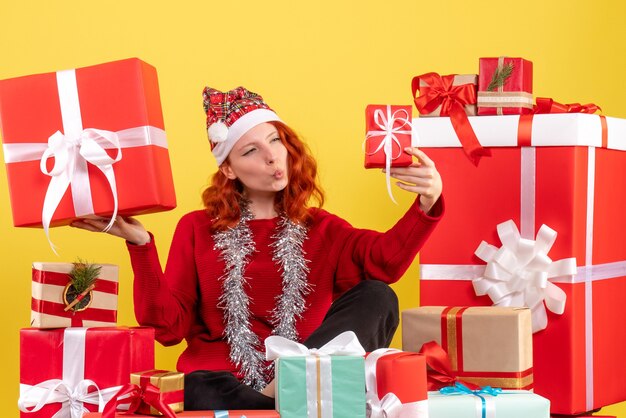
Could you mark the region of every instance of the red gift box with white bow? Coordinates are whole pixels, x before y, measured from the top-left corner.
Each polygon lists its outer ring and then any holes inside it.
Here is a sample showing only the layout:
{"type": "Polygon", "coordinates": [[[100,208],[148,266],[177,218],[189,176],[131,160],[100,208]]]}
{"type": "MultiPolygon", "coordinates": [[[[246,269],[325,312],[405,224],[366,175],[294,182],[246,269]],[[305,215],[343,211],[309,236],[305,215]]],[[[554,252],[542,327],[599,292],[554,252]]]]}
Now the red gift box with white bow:
{"type": "Polygon", "coordinates": [[[107,401],[128,381],[131,373],[154,368],[154,329],[147,327],[104,327],[100,328],[69,328],[48,330],[29,328],[20,330],[20,398],[18,402],[22,418],[41,418],[55,416],[62,418],[79,417],[85,412],[102,410],[107,401]]]}
{"type": "Polygon", "coordinates": [[[470,306],[497,304],[503,306],[530,306],[533,314],[534,380],[535,392],[551,400],[553,413],[571,415],[626,400],[626,387],[620,381],[626,373],[626,363],[617,361],[626,342],[626,328],[620,326],[618,313],[623,305],[626,292],[626,246],[623,239],[626,225],[626,120],[589,114],[539,114],[469,117],[479,141],[493,153],[476,168],[467,159],[447,118],[421,118],[413,120],[413,141],[434,160],[444,180],[447,212],[420,254],[421,281],[420,285],[421,305],[470,306]]]}
{"type": "Polygon", "coordinates": [[[156,69],[143,61],[133,58],[76,69],[19,77],[0,81],[0,123],[14,225],[44,227],[69,224],[75,218],[93,215],[111,217],[116,211],[120,215],[127,216],[173,209],[176,203],[160,100],[156,69]]]}
{"type": "Polygon", "coordinates": [[[419,354],[384,348],[373,351],[366,356],[365,362],[366,382],[367,394],[366,394],[368,417],[373,418],[395,417],[400,418],[428,418],[426,366],[425,357],[419,354]]]}

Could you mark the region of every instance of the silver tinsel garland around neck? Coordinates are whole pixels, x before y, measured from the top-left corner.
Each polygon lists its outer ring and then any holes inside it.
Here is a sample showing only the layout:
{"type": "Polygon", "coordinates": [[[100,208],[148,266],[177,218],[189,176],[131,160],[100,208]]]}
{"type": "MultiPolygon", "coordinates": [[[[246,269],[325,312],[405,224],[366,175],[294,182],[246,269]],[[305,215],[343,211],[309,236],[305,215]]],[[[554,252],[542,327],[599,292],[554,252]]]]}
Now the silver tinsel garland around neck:
{"type": "MultiPolygon", "coordinates": [[[[257,335],[251,330],[249,305],[250,299],[246,292],[247,282],[245,271],[251,255],[256,250],[253,236],[248,223],[253,217],[247,202],[241,202],[242,213],[239,223],[234,227],[214,234],[215,249],[220,250],[225,264],[225,270],[222,278],[222,294],[219,300],[219,306],[224,310],[225,329],[224,333],[230,348],[230,359],[240,370],[244,377],[243,382],[258,390],[266,386],[272,377],[272,367],[265,365],[265,355],[257,335]]],[[[297,341],[298,337],[295,324],[306,308],[304,297],[311,290],[306,278],[309,270],[302,246],[307,236],[307,227],[292,221],[282,214],[279,221],[276,234],[272,236],[273,260],[277,265],[282,277],[282,294],[276,296],[276,307],[272,312],[270,321],[274,326],[273,334],[297,341]]]]}

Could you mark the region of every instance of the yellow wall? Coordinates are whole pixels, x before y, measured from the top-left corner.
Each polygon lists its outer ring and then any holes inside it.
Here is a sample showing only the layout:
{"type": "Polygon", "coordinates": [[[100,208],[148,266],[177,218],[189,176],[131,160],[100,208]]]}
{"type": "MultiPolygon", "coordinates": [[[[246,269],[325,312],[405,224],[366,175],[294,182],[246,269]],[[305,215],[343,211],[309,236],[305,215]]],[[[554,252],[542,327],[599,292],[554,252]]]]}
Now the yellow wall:
{"type": "MultiPolygon", "coordinates": [[[[617,0],[528,0],[523,2],[442,0],[338,1],[153,1],[1,1],[0,6],[0,78],[71,68],[135,56],[157,66],[179,207],[173,212],[142,217],[141,221],[158,236],[158,246],[164,261],[176,220],[184,213],[200,207],[199,193],[215,168],[206,138],[200,92],[205,84],[226,90],[241,84],[261,93],[285,120],[303,134],[317,157],[328,198],[327,209],[362,227],[385,230],[402,214],[412,197],[397,190],[398,207],[387,200],[382,173],[362,169],[363,110],[368,103],[411,104],[410,77],[433,70],[442,73],[476,73],[479,56],[523,56],[534,62],[535,95],[551,96],[565,102],[596,102],[611,116],[626,117],[624,101],[626,58],[625,2],[617,0]]],[[[61,259],[54,257],[41,230],[16,229],[12,225],[5,171],[0,169],[0,255],[2,294],[0,330],[3,377],[0,381],[0,416],[16,416],[19,375],[18,329],[29,325],[30,271],[31,261],[71,261],[78,257],[121,265],[119,324],[133,324],[131,270],[123,243],[112,237],[64,228],[54,229],[51,236],[61,249],[61,259]]],[[[396,288],[403,308],[415,306],[418,300],[417,271],[415,265],[396,288]]],[[[157,348],[157,366],[172,369],[181,347],[157,348]]],[[[626,403],[604,411],[626,416],[626,403]]],[[[33,122],[38,118],[37,98],[33,97],[33,122]]]]}

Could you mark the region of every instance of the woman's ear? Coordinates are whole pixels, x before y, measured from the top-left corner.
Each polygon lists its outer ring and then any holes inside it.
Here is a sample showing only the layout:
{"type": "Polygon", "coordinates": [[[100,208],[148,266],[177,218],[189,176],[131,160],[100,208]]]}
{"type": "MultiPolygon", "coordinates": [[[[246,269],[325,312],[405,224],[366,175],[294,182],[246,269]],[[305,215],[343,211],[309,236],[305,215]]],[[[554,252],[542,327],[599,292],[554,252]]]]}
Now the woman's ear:
{"type": "Polygon", "coordinates": [[[237,177],[228,163],[229,162],[225,162],[220,165],[219,169],[227,178],[231,180],[235,180],[237,177]]]}

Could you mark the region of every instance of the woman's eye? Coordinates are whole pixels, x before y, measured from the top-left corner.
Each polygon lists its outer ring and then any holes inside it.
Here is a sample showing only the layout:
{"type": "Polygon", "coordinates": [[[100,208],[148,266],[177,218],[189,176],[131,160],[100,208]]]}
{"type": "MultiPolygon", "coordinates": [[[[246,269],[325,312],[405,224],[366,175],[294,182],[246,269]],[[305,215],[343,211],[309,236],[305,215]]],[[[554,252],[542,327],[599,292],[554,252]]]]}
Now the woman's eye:
{"type": "Polygon", "coordinates": [[[275,137],[277,138],[274,138],[270,141],[273,142],[282,140],[279,138],[281,137],[275,137]]]}
{"type": "Polygon", "coordinates": [[[252,148],[248,150],[241,155],[245,156],[249,155],[256,149],[252,148]]]}

